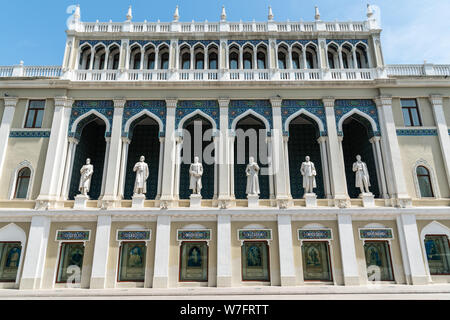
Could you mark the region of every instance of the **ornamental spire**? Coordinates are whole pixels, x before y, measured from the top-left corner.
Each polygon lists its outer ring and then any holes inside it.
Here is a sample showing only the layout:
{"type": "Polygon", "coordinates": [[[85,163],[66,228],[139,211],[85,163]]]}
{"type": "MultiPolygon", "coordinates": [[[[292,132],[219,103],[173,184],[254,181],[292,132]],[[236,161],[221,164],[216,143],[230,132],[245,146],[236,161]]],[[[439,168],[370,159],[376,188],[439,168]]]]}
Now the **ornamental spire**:
{"type": "Polygon", "coordinates": [[[271,6],[269,6],[268,19],[269,21],[273,21],[274,16],[272,10],[271,6]]]}
{"type": "Polygon", "coordinates": [[[75,9],[74,16],[73,14],[74,20],[79,21],[81,19],[81,15],[80,6],[78,3],[75,9]]]}
{"type": "Polygon", "coordinates": [[[174,23],[175,22],[178,22],[179,20],[179,8],[177,4],[173,18],[174,23]]]}
{"type": "Polygon", "coordinates": [[[221,21],[226,21],[227,15],[226,16],[225,6],[222,6],[222,10],[220,18],[221,18],[221,21]]]}
{"type": "Polygon", "coordinates": [[[319,9],[316,5],[315,8],[315,20],[318,21],[320,20],[320,14],[319,9]]]}
{"type": "Polygon", "coordinates": [[[368,19],[372,18],[374,13],[373,12],[372,6],[369,4],[367,4],[367,18],[370,18],[368,19]]]}
{"type": "Polygon", "coordinates": [[[132,6],[130,5],[128,9],[128,11],[126,17],[127,21],[131,21],[132,17],[132,6]]]}

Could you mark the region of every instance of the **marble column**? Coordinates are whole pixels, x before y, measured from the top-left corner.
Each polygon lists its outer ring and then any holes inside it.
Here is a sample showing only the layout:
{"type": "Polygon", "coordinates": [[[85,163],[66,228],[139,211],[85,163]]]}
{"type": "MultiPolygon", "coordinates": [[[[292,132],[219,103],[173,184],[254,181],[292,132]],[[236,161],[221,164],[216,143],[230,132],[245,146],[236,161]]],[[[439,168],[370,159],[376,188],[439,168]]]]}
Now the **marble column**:
{"type": "Polygon", "coordinates": [[[171,217],[166,215],[159,215],[157,218],[157,227],[155,243],[155,252],[154,269],[153,284],[153,288],[168,288],[169,262],[170,240],[171,217]]]}
{"type": "Polygon", "coordinates": [[[231,287],[232,283],[232,265],[230,257],[231,257],[231,216],[227,215],[219,214],[217,218],[217,283],[217,287],[231,287]]]}
{"type": "Polygon", "coordinates": [[[95,242],[90,283],[90,289],[104,289],[106,285],[106,276],[107,272],[110,242],[111,228],[111,224],[112,220],[111,216],[107,215],[98,215],[95,242]]]}
{"type": "Polygon", "coordinates": [[[70,185],[72,173],[73,169],[74,157],[79,140],[72,137],[70,137],[69,140],[69,144],[67,154],[64,176],[61,195],[63,199],[63,200],[67,200],[69,191],[70,191],[70,185]]]}
{"type": "Polygon", "coordinates": [[[291,219],[291,215],[278,215],[278,227],[279,247],[280,269],[281,286],[294,286],[296,278],[295,273],[294,255],[291,219]]]}
{"type": "Polygon", "coordinates": [[[156,200],[159,200],[161,197],[161,192],[162,184],[161,186],[162,178],[162,174],[164,166],[163,159],[164,161],[164,146],[165,138],[163,137],[159,137],[160,145],[159,161],[158,166],[158,174],[157,191],[156,200]]]}
{"type": "Polygon", "coordinates": [[[344,280],[345,285],[358,285],[360,284],[357,260],[356,256],[354,235],[353,232],[352,219],[351,215],[347,214],[338,214],[338,225],[341,256],[343,272],[344,280]]]}
{"type": "Polygon", "coordinates": [[[325,197],[328,199],[332,199],[330,183],[329,166],[327,150],[327,137],[322,136],[318,138],[318,142],[320,146],[321,159],[323,171],[324,187],[325,197]]]}
{"type": "Polygon", "coordinates": [[[48,243],[51,221],[50,217],[42,216],[33,216],[31,220],[31,224],[28,239],[22,274],[19,289],[40,289],[42,286],[42,280],[44,273],[45,260],[48,243]]]}
{"type": "Polygon", "coordinates": [[[386,178],[381,150],[380,142],[381,138],[377,136],[373,136],[370,140],[374,148],[378,174],[379,176],[381,191],[380,189],[382,198],[387,199],[389,198],[387,189],[386,178]]]}
{"type": "MultiPolygon", "coordinates": [[[[105,189],[106,178],[107,170],[107,166],[105,165],[103,166],[102,181],[100,196],[102,197],[104,195],[105,189]]],[[[110,137],[106,137],[105,139],[106,145],[105,152],[105,156],[104,163],[106,164],[108,163],[110,147],[111,138],[110,137]]]]}
{"type": "Polygon", "coordinates": [[[4,97],[4,109],[3,116],[1,121],[0,130],[0,175],[1,175],[6,156],[7,148],[9,139],[10,131],[14,115],[16,106],[19,98],[13,97],[4,97]]]}
{"type": "Polygon", "coordinates": [[[217,152],[218,152],[218,164],[219,168],[218,177],[218,200],[223,203],[221,204],[226,206],[231,197],[231,185],[235,182],[230,180],[230,164],[229,160],[230,154],[230,146],[228,134],[228,125],[229,127],[228,118],[228,113],[229,99],[219,99],[220,117],[220,133],[217,152]]]}
{"type": "Polygon", "coordinates": [[[119,199],[123,199],[124,198],[124,194],[126,175],[127,164],[128,158],[128,154],[129,146],[131,142],[130,139],[126,138],[127,137],[122,137],[122,141],[121,162],[120,167],[119,188],[119,199]]]}

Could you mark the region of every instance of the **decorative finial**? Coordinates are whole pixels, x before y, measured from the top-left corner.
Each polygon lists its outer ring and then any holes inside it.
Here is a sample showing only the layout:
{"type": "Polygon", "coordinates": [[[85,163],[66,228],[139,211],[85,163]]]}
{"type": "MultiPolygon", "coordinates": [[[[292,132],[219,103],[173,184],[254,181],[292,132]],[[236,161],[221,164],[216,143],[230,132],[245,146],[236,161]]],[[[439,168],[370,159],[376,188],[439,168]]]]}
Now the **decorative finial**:
{"type": "MultiPolygon", "coordinates": [[[[24,61],[22,59],[20,62],[21,67],[22,66],[24,65],[24,61]]],[[[426,59],[425,62],[426,64],[426,59]]]]}
{"type": "Polygon", "coordinates": [[[227,15],[226,16],[225,6],[222,6],[222,12],[220,17],[221,19],[221,21],[226,21],[227,15]]]}
{"type": "Polygon", "coordinates": [[[374,13],[373,12],[372,6],[369,4],[367,4],[367,16],[369,19],[372,18],[374,13]]]}
{"type": "Polygon", "coordinates": [[[132,17],[132,6],[130,5],[128,9],[128,11],[126,17],[127,21],[131,21],[132,17]]]}
{"type": "Polygon", "coordinates": [[[318,21],[320,20],[320,14],[319,9],[316,5],[315,8],[315,20],[318,21]]]}
{"type": "Polygon", "coordinates": [[[179,20],[179,8],[177,4],[173,18],[174,23],[175,22],[178,22],[179,20]]]}
{"type": "Polygon", "coordinates": [[[78,4],[77,3],[74,14],[73,16],[75,20],[79,21],[81,17],[80,5],[78,4]]]}
{"type": "Polygon", "coordinates": [[[274,16],[272,10],[271,6],[269,6],[268,19],[269,21],[273,21],[274,16]]]}

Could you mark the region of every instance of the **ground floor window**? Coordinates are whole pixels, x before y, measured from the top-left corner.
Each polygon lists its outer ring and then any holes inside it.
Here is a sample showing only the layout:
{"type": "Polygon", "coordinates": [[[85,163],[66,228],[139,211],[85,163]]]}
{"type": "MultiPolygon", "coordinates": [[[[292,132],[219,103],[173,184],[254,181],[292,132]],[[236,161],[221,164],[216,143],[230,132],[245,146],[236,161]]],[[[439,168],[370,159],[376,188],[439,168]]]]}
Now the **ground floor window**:
{"type": "Polygon", "coordinates": [[[208,281],[208,246],[206,241],[196,242],[186,241],[188,242],[182,242],[180,249],[180,281],[200,282],[204,282],[208,281]]]}
{"type": "Polygon", "coordinates": [[[266,241],[244,241],[242,247],[242,281],[270,281],[270,274],[269,249],[268,245],[266,241]]]}
{"type": "Polygon", "coordinates": [[[328,242],[324,241],[309,242],[303,241],[302,246],[303,272],[305,281],[332,281],[331,262],[328,242]]]}
{"type": "MultiPolygon", "coordinates": [[[[80,243],[70,242],[65,243],[63,242],[61,246],[58,269],[56,283],[64,283],[68,281],[71,276],[77,274],[81,275],[84,255],[84,243],[80,243]]],[[[75,276],[75,280],[80,278],[76,277],[75,276]]]]}
{"type": "Polygon", "coordinates": [[[448,239],[446,235],[426,235],[425,238],[425,246],[426,252],[430,273],[432,275],[446,275],[450,274],[450,252],[449,243],[448,239]]]}
{"type": "Polygon", "coordinates": [[[389,245],[388,241],[365,241],[364,246],[365,257],[366,259],[367,273],[369,280],[378,281],[394,281],[394,277],[393,273],[391,257],[389,245]]]}
{"type": "Polygon", "coordinates": [[[15,282],[16,280],[20,260],[21,252],[21,242],[0,242],[0,282],[15,282]]]}
{"type": "Polygon", "coordinates": [[[146,250],[146,246],[145,242],[122,242],[120,248],[119,263],[118,282],[144,282],[145,278],[146,250]]]}

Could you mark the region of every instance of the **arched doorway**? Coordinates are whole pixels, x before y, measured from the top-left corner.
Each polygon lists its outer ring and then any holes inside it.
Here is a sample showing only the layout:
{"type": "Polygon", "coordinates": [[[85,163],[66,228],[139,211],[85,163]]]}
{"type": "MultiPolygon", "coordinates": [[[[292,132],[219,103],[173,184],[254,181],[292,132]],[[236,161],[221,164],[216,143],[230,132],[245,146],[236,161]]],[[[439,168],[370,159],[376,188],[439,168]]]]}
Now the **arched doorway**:
{"type": "Polygon", "coordinates": [[[86,124],[81,129],[81,133],[79,142],[77,146],[73,162],[73,166],[70,185],[69,198],[72,201],[79,192],[80,168],[86,163],[86,159],[90,158],[94,169],[89,192],[88,194],[92,200],[96,200],[100,197],[102,188],[102,182],[104,167],[106,147],[105,135],[106,125],[101,119],[94,115],[90,115],[88,119],[84,119],[86,124]]]}
{"type": "Polygon", "coordinates": [[[300,171],[302,162],[304,162],[306,156],[309,156],[311,161],[313,162],[317,172],[316,181],[317,188],[314,191],[318,198],[325,198],[324,184],[320,146],[317,140],[320,135],[319,127],[315,121],[309,117],[303,114],[302,114],[293,119],[289,124],[289,138],[288,142],[289,164],[289,172],[291,192],[293,198],[298,199],[302,198],[304,194],[303,181],[303,177],[300,171]]]}
{"type": "Polygon", "coordinates": [[[361,189],[355,187],[355,174],[352,169],[357,155],[361,155],[362,161],[367,164],[370,180],[371,187],[369,187],[370,191],[378,198],[380,197],[380,191],[378,181],[375,159],[372,145],[369,140],[374,135],[371,123],[365,118],[357,114],[354,114],[344,120],[342,127],[343,131],[343,139],[342,143],[344,158],[347,187],[350,198],[358,198],[361,189]]]}
{"type": "Polygon", "coordinates": [[[246,191],[247,177],[245,171],[250,157],[254,157],[260,168],[259,177],[260,195],[260,199],[270,199],[271,190],[270,190],[268,170],[268,145],[266,140],[267,134],[267,130],[263,121],[251,114],[249,114],[237,122],[235,130],[236,131],[236,135],[234,143],[234,191],[236,199],[247,199],[246,191]]]}
{"type": "Polygon", "coordinates": [[[139,160],[141,156],[145,156],[145,161],[148,165],[149,169],[149,177],[147,180],[147,188],[146,199],[155,199],[157,195],[158,183],[159,161],[160,150],[159,131],[159,124],[153,119],[147,115],[143,115],[137,119],[130,125],[129,138],[131,140],[128,151],[126,170],[124,193],[124,199],[131,199],[134,192],[134,186],[136,174],[133,170],[134,166],[139,160]]]}
{"type": "Polygon", "coordinates": [[[194,161],[194,157],[199,157],[199,161],[203,166],[202,186],[201,193],[203,199],[213,199],[215,192],[214,180],[215,150],[214,151],[212,132],[213,127],[211,122],[201,115],[197,114],[186,121],[183,125],[183,140],[181,152],[181,159],[179,181],[179,199],[188,199],[193,191],[189,189],[190,183],[190,179],[189,170],[190,166],[194,161]]]}

